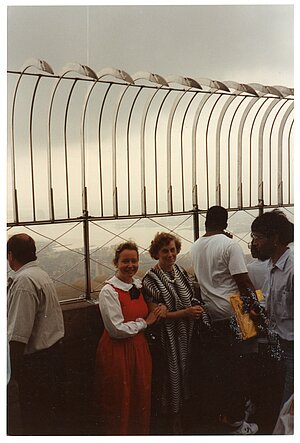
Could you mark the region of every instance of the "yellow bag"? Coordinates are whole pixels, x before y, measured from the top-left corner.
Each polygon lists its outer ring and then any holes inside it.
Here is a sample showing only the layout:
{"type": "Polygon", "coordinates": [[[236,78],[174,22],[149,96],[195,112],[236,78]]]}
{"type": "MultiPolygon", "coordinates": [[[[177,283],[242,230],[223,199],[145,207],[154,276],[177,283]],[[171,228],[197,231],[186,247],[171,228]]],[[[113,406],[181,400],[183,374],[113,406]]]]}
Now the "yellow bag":
{"type": "MultiPolygon", "coordinates": [[[[236,318],[237,323],[240,329],[242,335],[242,339],[245,340],[256,336],[257,332],[255,324],[248,313],[243,313],[243,303],[240,297],[240,293],[239,292],[230,296],[230,302],[236,318]]],[[[263,294],[261,290],[256,290],[256,294],[259,301],[264,298],[263,294]]]]}

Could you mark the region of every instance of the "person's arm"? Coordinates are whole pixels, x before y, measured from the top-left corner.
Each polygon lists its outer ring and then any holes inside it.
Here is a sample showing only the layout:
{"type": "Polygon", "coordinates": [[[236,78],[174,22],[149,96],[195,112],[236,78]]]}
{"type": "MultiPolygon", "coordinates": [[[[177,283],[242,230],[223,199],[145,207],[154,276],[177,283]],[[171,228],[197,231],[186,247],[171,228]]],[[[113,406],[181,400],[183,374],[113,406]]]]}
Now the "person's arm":
{"type": "Polygon", "coordinates": [[[244,300],[244,305],[253,317],[253,319],[258,318],[262,315],[263,309],[260,305],[258,301],[256,292],[253,284],[249,277],[248,273],[242,273],[240,274],[236,274],[232,276],[234,279],[238,287],[241,296],[244,300]]]}
{"type": "Polygon", "coordinates": [[[247,295],[248,295],[249,290],[253,291],[255,294],[255,289],[253,284],[251,280],[250,279],[249,275],[247,272],[245,273],[236,274],[232,276],[234,279],[238,287],[239,291],[242,296],[247,295]]]}
{"type": "Polygon", "coordinates": [[[194,305],[196,306],[187,307],[187,308],[175,311],[168,311],[166,317],[168,319],[190,318],[200,318],[200,317],[204,311],[203,307],[199,305],[194,305]]]}
{"type": "Polygon", "coordinates": [[[10,357],[11,375],[11,379],[16,379],[18,376],[23,363],[23,359],[24,351],[26,345],[27,344],[16,341],[10,341],[9,344],[10,357]]]}

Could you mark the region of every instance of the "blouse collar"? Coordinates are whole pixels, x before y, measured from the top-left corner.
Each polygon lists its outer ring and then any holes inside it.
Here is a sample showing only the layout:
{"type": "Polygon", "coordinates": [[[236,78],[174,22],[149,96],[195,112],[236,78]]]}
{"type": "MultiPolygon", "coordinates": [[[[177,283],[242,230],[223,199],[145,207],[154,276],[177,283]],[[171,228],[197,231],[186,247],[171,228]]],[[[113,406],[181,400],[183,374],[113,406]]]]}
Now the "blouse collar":
{"type": "Polygon", "coordinates": [[[138,288],[142,288],[142,284],[140,280],[135,278],[133,278],[133,283],[126,283],[121,280],[115,276],[114,276],[108,280],[107,279],[107,283],[109,283],[116,287],[117,288],[128,292],[133,286],[133,285],[138,288]]]}

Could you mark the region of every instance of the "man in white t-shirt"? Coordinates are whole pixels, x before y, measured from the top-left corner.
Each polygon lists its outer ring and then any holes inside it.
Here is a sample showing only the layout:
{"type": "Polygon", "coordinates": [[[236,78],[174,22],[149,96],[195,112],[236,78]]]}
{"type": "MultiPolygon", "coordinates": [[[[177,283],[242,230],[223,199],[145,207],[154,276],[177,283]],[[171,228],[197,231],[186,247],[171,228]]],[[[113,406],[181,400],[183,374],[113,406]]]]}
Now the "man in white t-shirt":
{"type": "Polygon", "coordinates": [[[230,302],[230,296],[238,291],[243,295],[248,294],[247,290],[256,291],[248,275],[244,256],[241,246],[226,232],[228,216],[227,210],[220,206],[212,206],[207,212],[205,225],[206,233],[193,244],[190,251],[194,271],[200,287],[202,299],[211,318],[214,332],[208,351],[211,364],[211,370],[214,374],[213,393],[212,397],[218,399],[217,413],[222,417],[222,422],[228,425],[228,432],[234,434],[250,435],[258,432],[258,426],[254,423],[248,423],[244,420],[245,416],[245,391],[247,387],[243,386],[247,379],[247,366],[241,357],[243,353],[242,343],[237,340],[231,325],[233,313],[230,302]]]}

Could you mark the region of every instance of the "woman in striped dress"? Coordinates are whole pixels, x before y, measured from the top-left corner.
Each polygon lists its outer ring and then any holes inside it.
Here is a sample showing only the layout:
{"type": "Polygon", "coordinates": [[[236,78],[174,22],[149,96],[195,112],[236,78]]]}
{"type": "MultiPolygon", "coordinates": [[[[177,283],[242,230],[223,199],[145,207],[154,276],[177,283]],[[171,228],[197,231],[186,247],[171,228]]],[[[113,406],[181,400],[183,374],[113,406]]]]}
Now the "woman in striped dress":
{"type": "Polygon", "coordinates": [[[204,311],[200,305],[192,306],[192,300],[194,296],[194,290],[192,282],[186,271],[175,263],[177,255],[181,249],[180,239],[169,233],[157,233],[149,249],[150,256],[159,262],[147,272],[143,280],[143,293],[150,310],[156,310],[159,306],[160,318],[159,339],[165,361],[162,367],[163,373],[159,375],[161,385],[159,390],[161,411],[169,420],[170,432],[174,434],[182,434],[181,412],[184,401],[189,398],[189,374],[191,363],[191,353],[194,319],[199,319],[204,311]]]}

